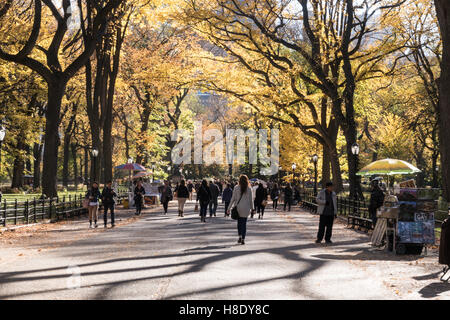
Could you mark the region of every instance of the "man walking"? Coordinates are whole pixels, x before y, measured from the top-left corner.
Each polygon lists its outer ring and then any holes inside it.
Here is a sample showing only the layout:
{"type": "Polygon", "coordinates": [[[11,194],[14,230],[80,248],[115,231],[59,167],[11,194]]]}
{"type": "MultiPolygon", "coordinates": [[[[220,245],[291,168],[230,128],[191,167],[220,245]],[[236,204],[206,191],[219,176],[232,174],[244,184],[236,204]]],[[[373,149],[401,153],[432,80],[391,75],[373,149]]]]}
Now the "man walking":
{"type": "Polygon", "coordinates": [[[319,192],[316,199],[318,206],[318,212],[320,215],[319,229],[318,231],[316,243],[321,243],[325,233],[325,239],[326,243],[331,244],[332,230],[334,220],[337,216],[337,199],[336,194],[333,190],[333,183],[331,182],[326,183],[326,188],[319,192]]]}
{"type": "Polygon", "coordinates": [[[107,228],[107,217],[108,209],[109,209],[111,216],[111,227],[113,228],[115,225],[115,214],[114,212],[115,198],[117,195],[113,189],[112,186],[112,182],[108,181],[102,192],[101,196],[104,212],[104,228],[107,228]]]}
{"type": "Polygon", "coordinates": [[[286,187],[284,189],[284,206],[283,211],[286,211],[286,206],[288,206],[288,211],[291,211],[291,207],[292,201],[293,191],[289,182],[286,187]]]}
{"type": "Polygon", "coordinates": [[[223,203],[224,201],[225,213],[225,217],[228,216],[228,213],[227,213],[232,196],[233,191],[231,187],[231,184],[228,183],[226,187],[223,191],[222,198],[223,203]]]}
{"type": "Polygon", "coordinates": [[[211,199],[209,205],[209,206],[210,217],[214,216],[212,215],[216,216],[216,212],[218,204],[218,199],[220,191],[218,186],[212,181],[211,181],[209,185],[209,187],[211,194],[211,199]]]}

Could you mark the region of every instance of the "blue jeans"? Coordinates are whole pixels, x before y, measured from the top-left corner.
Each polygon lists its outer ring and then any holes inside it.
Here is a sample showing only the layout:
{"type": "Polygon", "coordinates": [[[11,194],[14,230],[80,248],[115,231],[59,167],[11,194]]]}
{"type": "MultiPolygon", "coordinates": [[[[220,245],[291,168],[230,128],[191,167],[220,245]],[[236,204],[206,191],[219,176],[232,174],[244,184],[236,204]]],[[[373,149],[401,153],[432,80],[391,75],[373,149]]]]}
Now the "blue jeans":
{"type": "Polygon", "coordinates": [[[215,200],[211,200],[209,204],[209,210],[210,216],[216,215],[216,212],[218,204],[217,199],[215,200]]]}
{"type": "Polygon", "coordinates": [[[242,237],[242,239],[245,239],[246,234],[246,230],[247,218],[238,217],[237,223],[238,233],[239,237],[242,237]]]}

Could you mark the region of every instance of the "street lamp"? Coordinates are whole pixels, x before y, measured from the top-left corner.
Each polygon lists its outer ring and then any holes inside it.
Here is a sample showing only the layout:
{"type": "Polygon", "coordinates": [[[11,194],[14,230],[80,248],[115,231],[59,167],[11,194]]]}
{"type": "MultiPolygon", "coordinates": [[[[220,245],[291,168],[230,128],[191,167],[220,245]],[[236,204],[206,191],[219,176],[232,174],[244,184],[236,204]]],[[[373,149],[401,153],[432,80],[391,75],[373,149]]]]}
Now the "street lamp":
{"type": "Polygon", "coordinates": [[[96,174],[96,160],[98,156],[99,152],[98,149],[94,148],[92,151],[93,161],[93,173],[94,181],[95,181],[97,177],[96,174]]]}
{"type": "MultiPolygon", "coordinates": [[[[0,127],[0,175],[1,173],[1,150],[2,144],[6,134],[6,130],[4,126],[2,124],[0,127]]],[[[0,187],[0,203],[2,199],[2,194],[1,189],[0,187]]]]}
{"type": "Polygon", "coordinates": [[[319,155],[315,154],[312,157],[312,161],[314,165],[314,195],[317,195],[317,175],[318,177],[317,170],[318,156],[319,155]]]}
{"type": "Polygon", "coordinates": [[[359,145],[355,142],[351,147],[351,151],[354,156],[354,175],[355,173],[354,180],[353,189],[354,195],[354,199],[357,200],[358,200],[357,189],[357,178],[356,173],[358,170],[358,157],[360,150],[360,149],[359,145]]]}
{"type": "Polygon", "coordinates": [[[278,183],[281,184],[281,172],[282,168],[283,167],[279,166],[278,171],[278,183]]]}
{"type": "MultiPolygon", "coordinates": [[[[130,190],[132,190],[132,170],[130,167],[129,174],[129,178],[130,190]]],[[[130,165],[134,164],[133,163],[133,159],[130,157],[129,159],[128,157],[127,163],[130,165]]]]}
{"type": "Polygon", "coordinates": [[[294,162],[291,167],[292,167],[293,175],[293,184],[295,184],[295,173],[296,165],[294,162]]]}

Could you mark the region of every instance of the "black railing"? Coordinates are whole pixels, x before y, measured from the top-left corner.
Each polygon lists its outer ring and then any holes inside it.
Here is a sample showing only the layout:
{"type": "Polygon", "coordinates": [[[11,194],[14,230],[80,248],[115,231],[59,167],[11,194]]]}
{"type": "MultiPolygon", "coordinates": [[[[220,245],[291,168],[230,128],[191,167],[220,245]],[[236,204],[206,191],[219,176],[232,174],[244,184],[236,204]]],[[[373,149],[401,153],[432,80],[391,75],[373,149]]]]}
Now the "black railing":
{"type": "MultiPolygon", "coordinates": [[[[21,201],[16,200],[12,201],[7,201],[5,198],[0,204],[0,226],[29,224],[34,223],[41,222],[45,220],[57,221],[71,218],[82,215],[87,213],[87,209],[83,208],[84,195],[78,195],[70,196],[57,197],[49,199],[36,199],[21,201]]],[[[121,204],[123,199],[129,196],[125,193],[118,194],[117,204],[121,204]]]]}
{"type": "MultiPolygon", "coordinates": [[[[337,196],[337,205],[338,215],[341,216],[346,217],[348,222],[348,226],[353,228],[358,227],[359,229],[363,228],[366,230],[372,229],[372,221],[369,215],[368,208],[368,203],[364,200],[357,200],[344,196],[337,196]]],[[[306,209],[307,209],[313,213],[317,213],[318,206],[316,200],[316,196],[313,191],[306,189],[301,192],[301,206],[306,209]]]]}

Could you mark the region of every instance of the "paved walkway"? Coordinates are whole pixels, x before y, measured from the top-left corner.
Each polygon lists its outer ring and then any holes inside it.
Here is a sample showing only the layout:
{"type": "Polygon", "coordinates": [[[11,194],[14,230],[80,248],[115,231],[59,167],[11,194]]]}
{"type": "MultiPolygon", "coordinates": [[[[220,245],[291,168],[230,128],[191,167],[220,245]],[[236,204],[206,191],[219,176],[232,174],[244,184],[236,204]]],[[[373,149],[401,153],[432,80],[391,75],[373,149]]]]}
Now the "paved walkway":
{"type": "Polygon", "coordinates": [[[142,217],[122,222],[114,229],[89,230],[84,220],[49,227],[44,236],[34,232],[29,240],[19,236],[8,239],[0,237],[3,242],[0,252],[0,299],[369,299],[450,299],[450,284],[441,284],[438,278],[441,267],[437,263],[436,251],[432,251],[426,256],[399,256],[370,249],[367,234],[346,229],[344,224],[336,224],[333,238],[334,244],[330,246],[314,244],[318,217],[302,211],[279,212],[268,211],[263,220],[249,220],[246,245],[238,245],[235,221],[223,217],[223,206],[218,207],[218,216],[202,224],[197,213],[193,211],[194,202],[187,202],[187,212],[184,218],[177,218],[177,209],[174,201],[168,215],[162,215],[159,208],[147,210],[142,217]]]}

